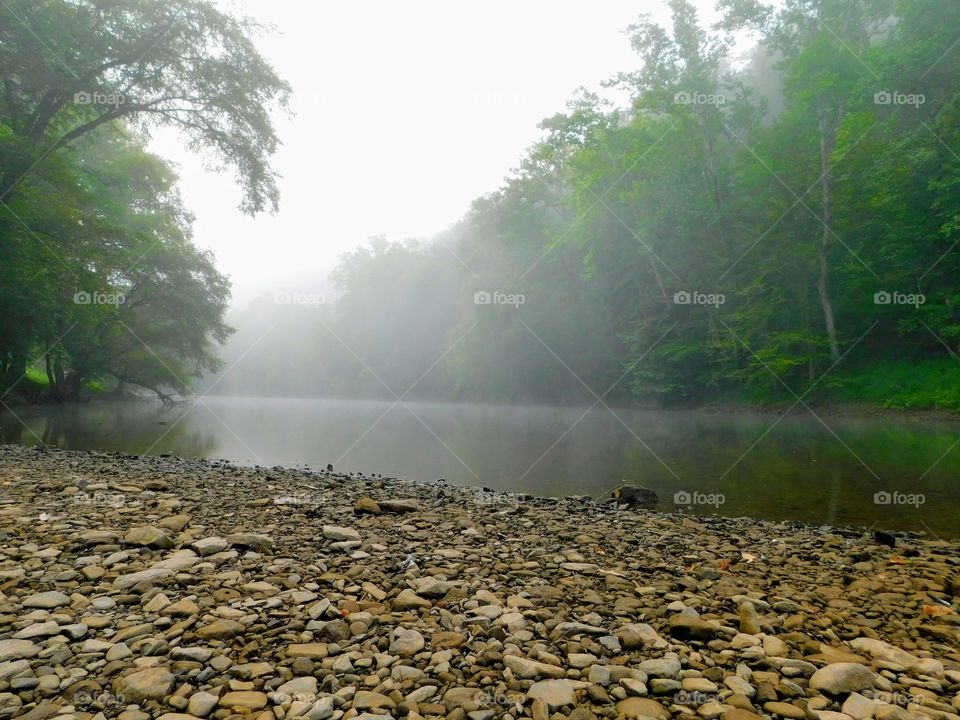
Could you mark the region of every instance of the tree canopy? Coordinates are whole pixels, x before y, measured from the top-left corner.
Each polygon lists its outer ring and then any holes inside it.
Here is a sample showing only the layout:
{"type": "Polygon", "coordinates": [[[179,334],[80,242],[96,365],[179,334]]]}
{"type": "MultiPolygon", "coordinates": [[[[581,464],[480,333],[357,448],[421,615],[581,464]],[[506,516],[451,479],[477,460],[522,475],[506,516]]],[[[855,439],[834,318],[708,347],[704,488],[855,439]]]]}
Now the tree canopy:
{"type": "Polygon", "coordinates": [[[192,218],[181,203],[172,167],[143,148],[152,127],[176,127],[190,147],[205,153],[215,167],[232,167],[243,192],[241,207],[250,214],[277,208],[276,176],[269,163],[279,143],[271,122],[271,112],[285,108],[289,89],[252,44],[259,27],[249,20],[228,15],[204,0],[90,0],[38,2],[11,0],[0,8],[0,225],[0,389],[20,385],[37,357],[55,400],[75,399],[89,383],[142,386],[167,397],[172,391],[186,392],[190,379],[220,367],[214,348],[232,333],[224,318],[230,294],[228,280],[216,270],[213,258],[193,245],[191,233],[192,218]]]}

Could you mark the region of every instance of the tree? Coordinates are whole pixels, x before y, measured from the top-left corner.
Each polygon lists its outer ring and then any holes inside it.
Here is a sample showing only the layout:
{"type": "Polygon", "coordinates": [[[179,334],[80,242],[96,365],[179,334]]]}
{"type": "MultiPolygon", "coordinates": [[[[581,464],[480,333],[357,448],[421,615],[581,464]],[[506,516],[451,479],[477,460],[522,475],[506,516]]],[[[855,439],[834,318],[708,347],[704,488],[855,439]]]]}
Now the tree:
{"type": "Polygon", "coordinates": [[[98,128],[122,121],[146,131],[159,125],[178,127],[194,150],[207,152],[213,164],[233,167],[244,194],[241,206],[249,214],[278,207],[276,177],[268,163],[279,144],[269,116],[272,109],[285,108],[290,88],[256,50],[251,37],[259,28],[253,21],[224,14],[206,0],[90,0],[39,2],[32,0],[8,0],[0,11],[5,20],[0,25],[0,113],[8,132],[4,166],[0,167],[0,199],[8,202],[18,183],[38,168],[45,158],[98,128]]]}

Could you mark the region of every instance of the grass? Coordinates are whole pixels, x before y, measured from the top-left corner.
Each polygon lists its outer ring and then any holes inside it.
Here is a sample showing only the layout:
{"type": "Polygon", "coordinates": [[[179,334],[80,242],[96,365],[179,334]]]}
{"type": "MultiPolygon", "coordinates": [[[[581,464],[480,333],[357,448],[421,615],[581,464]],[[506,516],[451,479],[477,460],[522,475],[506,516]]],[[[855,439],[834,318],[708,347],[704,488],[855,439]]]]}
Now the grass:
{"type": "Polygon", "coordinates": [[[838,401],[865,403],[895,410],[919,410],[923,409],[960,410],[960,362],[952,358],[927,360],[879,362],[841,377],[842,382],[830,392],[838,401]]]}

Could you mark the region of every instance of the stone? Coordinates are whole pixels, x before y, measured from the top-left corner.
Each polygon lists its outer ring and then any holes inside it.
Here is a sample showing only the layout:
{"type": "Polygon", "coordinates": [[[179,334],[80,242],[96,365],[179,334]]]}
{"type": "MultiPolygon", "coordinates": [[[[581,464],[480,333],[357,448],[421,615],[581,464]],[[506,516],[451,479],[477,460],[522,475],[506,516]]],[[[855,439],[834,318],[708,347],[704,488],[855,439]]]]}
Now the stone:
{"type": "Polygon", "coordinates": [[[191,521],[191,516],[184,514],[177,514],[161,519],[157,524],[158,527],[176,533],[183,531],[191,521]]]}
{"type": "Polygon", "coordinates": [[[5,640],[0,640],[0,662],[4,662],[12,660],[30,659],[39,654],[42,648],[29,640],[23,639],[9,639],[5,640]]]}
{"type": "Polygon", "coordinates": [[[579,685],[586,687],[588,683],[578,683],[565,679],[552,679],[544,680],[534,683],[527,692],[527,698],[531,700],[540,700],[548,706],[551,711],[564,706],[576,704],[575,691],[579,685]]]}
{"type": "Polygon", "coordinates": [[[785,718],[792,720],[805,720],[806,714],[804,710],[794,705],[785,702],[773,701],[764,703],[763,708],[766,712],[785,718]]]}
{"type": "Polygon", "coordinates": [[[672,615],[669,621],[669,627],[670,633],[673,637],[684,640],[693,640],[710,641],[719,634],[719,629],[711,623],[700,618],[684,614],[672,615]]]}
{"type": "Polygon", "coordinates": [[[681,663],[676,658],[668,657],[653,659],[642,661],[637,667],[649,676],[663,678],[676,679],[680,679],[681,663]]]}
{"type": "Polygon", "coordinates": [[[323,536],[329,540],[340,541],[361,541],[361,537],[355,529],[351,528],[332,525],[323,525],[322,530],[323,536]]]}
{"type": "Polygon", "coordinates": [[[273,549],[273,540],[268,536],[263,534],[239,532],[230,534],[226,538],[227,542],[232,546],[251,550],[257,553],[271,553],[273,549]]]}
{"type": "Polygon", "coordinates": [[[657,720],[670,720],[671,716],[669,711],[658,702],[652,699],[637,697],[631,697],[617,703],[616,710],[618,720],[636,720],[650,718],[657,720]]]}
{"type": "Polygon", "coordinates": [[[873,674],[869,667],[855,663],[833,663],[817,670],[810,679],[810,687],[815,690],[820,690],[833,695],[839,695],[873,688],[873,674]]]}
{"type": "Polygon", "coordinates": [[[227,640],[241,635],[245,631],[245,627],[237,621],[230,619],[218,619],[209,624],[199,628],[196,632],[197,636],[204,640],[227,640]]]}
{"type": "Polygon", "coordinates": [[[760,623],[755,606],[750,602],[743,602],[740,606],[739,612],[740,616],[740,632],[750,635],[755,635],[761,632],[760,623]]]}
{"type": "Polygon", "coordinates": [[[390,653],[404,657],[411,657],[424,649],[425,645],[425,640],[422,634],[418,631],[414,629],[397,628],[392,632],[389,650],[390,653]]]}
{"type": "Polygon", "coordinates": [[[412,590],[408,588],[401,591],[393,601],[393,607],[398,610],[403,611],[414,609],[428,609],[432,607],[432,603],[428,600],[418,595],[412,590]]]}
{"type": "Polygon", "coordinates": [[[160,700],[172,691],[175,676],[165,667],[152,667],[123,676],[114,681],[113,688],[116,695],[123,698],[125,703],[141,703],[147,700],[160,700]]]}
{"type": "Polygon", "coordinates": [[[317,681],[316,677],[298,677],[284,683],[277,688],[276,692],[291,696],[300,695],[317,695],[317,681]]]}
{"type": "Polygon", "coordinates": [[[743,708],[732,707],[725,710],[722,715],[722,720],[762,720],[762,716],[743,708]]]}
{"type": "Polygon", "coordinates": [[[852,692],[844,702],[841,709],[843,713],[849,716],[855,720],[870,720],[874,717],[878,703],[871,699],[864,696],[857,692],[852,692]]]}
{"type": "Polygon", "coordinates": [[[627,624],[617,630],[616,636],[622,646],[627,649],[635,649],[647,646],[654,647],[661,647],[666,646],[666,642],[649,624],[627,624]]]}
{"type": "Polygon", "coordinates": [[[60,592],[53,591],[35,594],[25,599],[22,604],[24,608],[31,608],[52,609],[64,606],[69,605],[70,601],[69,597],[60,592]]]}
{"type": "Polygon", "coordinates": [[[168,569],[153,568],[120,576],[113,580],[113,587],[119,590],[127,589],[143,583],[155,583],[173,575],[172,571],[168,569]]]}
{"type": "Polygon", "coordinates": [[[565,672],[564,668],[537,661],[528,658],[508,655],[503,658],[504,665],[511,670],[516,677],[523,679],[538,679],[542,677],[557,679],[564,677],[565,672]]]}
{"type": "Polygon", "coordinates": [[[244,691],[235,691],[225,693],[219,700],[219,706],[225,708],[244,711],[255,711],[264,709],[268,703],[268,698],[265,693],[251,690],[244,691]]]}
{"type": "Polygon", "coordinates": [[[353,702],[353,708],[357,710],[384,709],[394,709],[397,705],[392,699],[381,693],[361,690],[356,693],[353,702]]]}
{"type": "Polygon", "coordinates": [[[326,643],[305,643],[303,644],[292,644],[287,646],[286,653],[288,657],[295,658],[303,658],[322,659],[328,657],[329,652],[326,643]]]}
{"type": "Polygon", "coordinates": [[[421,508],[418,502],[412,499],[390,499],[378,501],[381,511],[388,513],[401,514],[415,512],[419,512],[421,508]]]}
{"type": "Polygon", "coordinates": [[[363,497],[358,500],[354,508],[354,512],[358,514],[380,514],[381,509],[378,503],[371,498],[367,497],[363,497]]]}
{"type": "Polygon", "coordinates": [[[169,549],[174,547],[174,542],[170,535],[166,531],[156,527],[150,526],[142,526],[132,528],[127,532],[122,541],[125,545],[163,549],[169,549]]]}
{"type": "Polygon", "coordinates": [[[190,546],[196,553],[202,557],[207,557],[214,554],[225,551],[229,547],[229,543],[225,538],[213,536],[192,542],[190,546]]]}

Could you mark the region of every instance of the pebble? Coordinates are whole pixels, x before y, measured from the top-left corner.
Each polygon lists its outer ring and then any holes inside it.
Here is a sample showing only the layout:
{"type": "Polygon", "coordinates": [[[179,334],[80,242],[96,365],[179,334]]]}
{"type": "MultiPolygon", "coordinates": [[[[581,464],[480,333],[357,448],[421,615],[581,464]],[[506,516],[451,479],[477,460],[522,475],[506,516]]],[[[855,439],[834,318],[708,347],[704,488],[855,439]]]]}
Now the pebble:
{"type": "Polygon", "coordinates": [[[470,488],[343,474],[154,457],[141,458],[0,446],[0,716],[35,720],[242,720],[348,720],[401,717],[411,720],[582,720],[642,718],[646,720],[960,720],[960,657],[955,651],[960,618],[954,612],[931,618],[921,606],[955,597],[958,543],[912,536],[907,564],[890,563],[866,533],[714,517],[684,518],[577,499],[514,499],[498,505],[470,488]],[[97,507],[67,501],[67,488],[92,486],[125,496],[125,505],[97,507]],[[278,500],[302,485],[311,486],[310,505],[278,500]],[[14,475],[30,482],[6,486],[14,475]]]}

